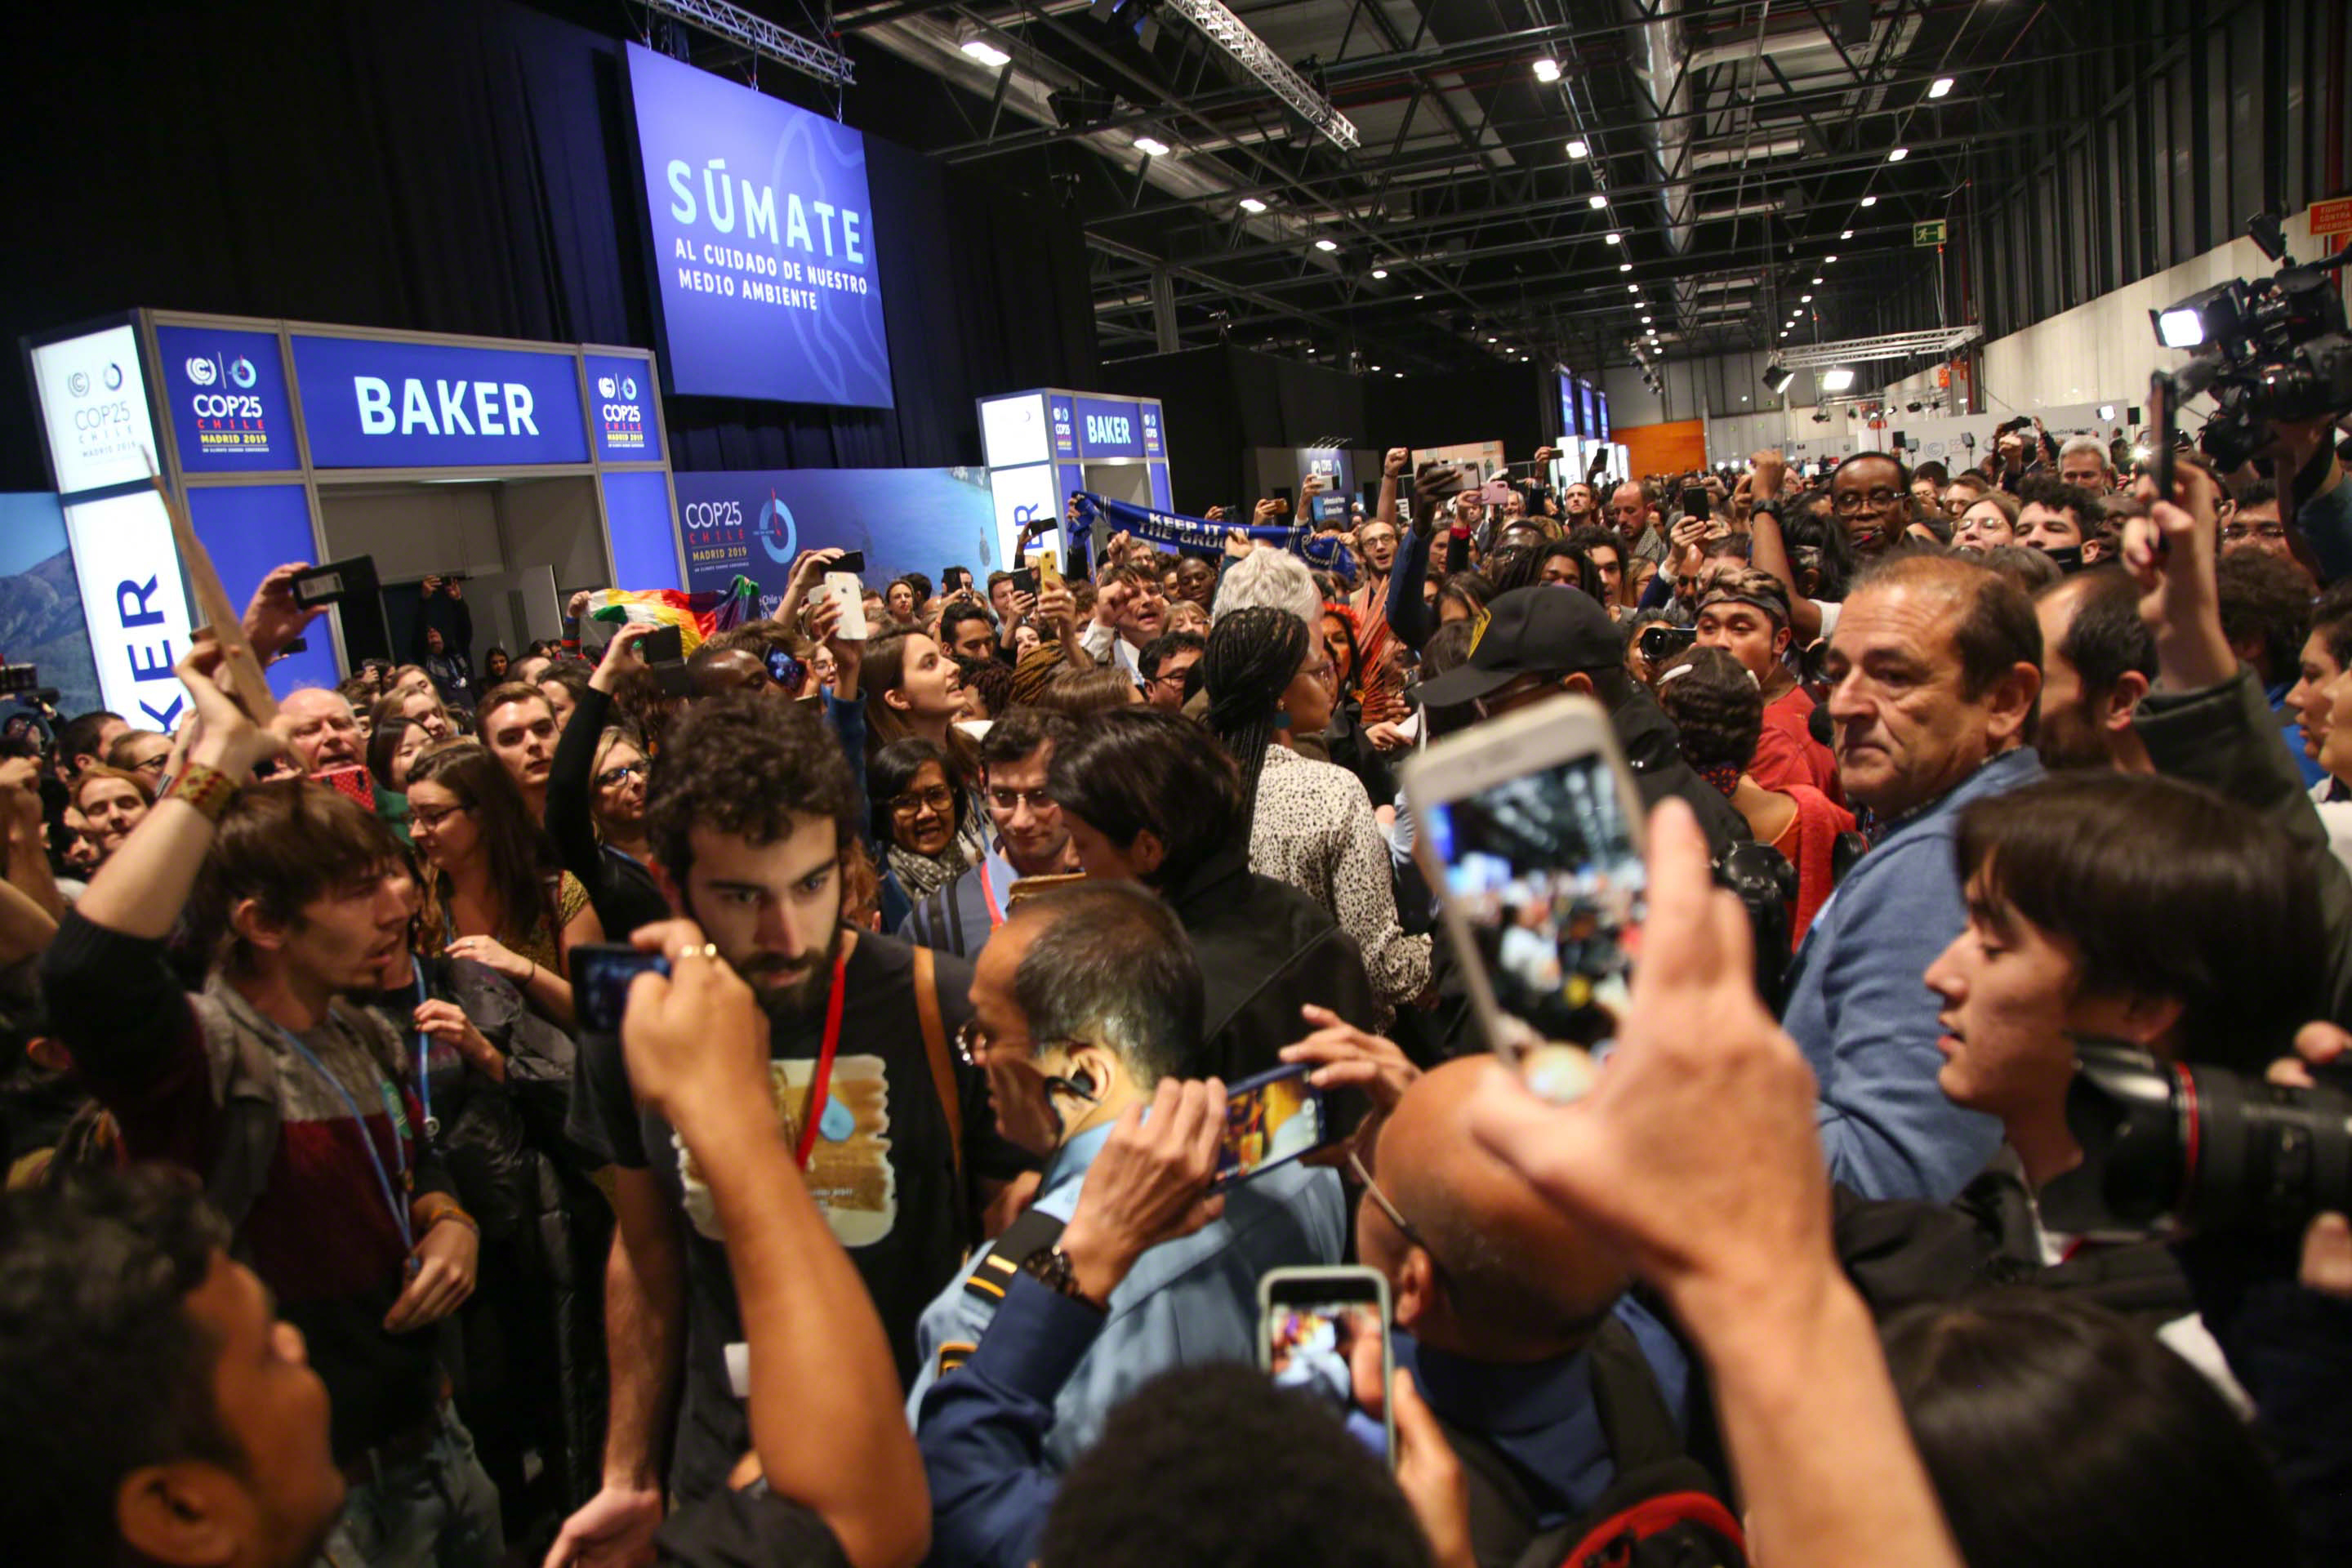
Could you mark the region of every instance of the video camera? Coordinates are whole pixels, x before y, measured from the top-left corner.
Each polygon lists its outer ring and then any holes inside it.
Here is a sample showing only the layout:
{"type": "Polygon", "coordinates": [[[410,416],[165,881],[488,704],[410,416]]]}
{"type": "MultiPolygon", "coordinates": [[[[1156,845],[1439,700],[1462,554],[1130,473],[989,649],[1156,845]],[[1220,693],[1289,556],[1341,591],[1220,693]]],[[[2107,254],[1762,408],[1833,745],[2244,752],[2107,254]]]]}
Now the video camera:
{"type": "Polygon", "coordinates": [[[2193,1231],[2294,1236],[2318,1213],[2352,1208],[2352,1095],[2335,1086],[2304,1089],[2250,1079],[2225,1069],[2166,1062],[2134,1047],[2084,1041],[2077,1046],[2077,1069],[2067,1093],[2067,1123],[2084,1154],[2081,1165],[2046,1184],[2040,1195],[2041,1214],[2053,1229],[2079,1232],[2149,1231],[2169,1215],[2193,1231]]]}
{"type": "Polygon", "coordinates": [[[2210,389],[2219,406],[2200,437],[2202,449],[2225,474],[2242,466],[2270,443],[2273,422],[2291,423],[2342,414],[2352,407],[2352,335],[2348,335],[2345,303],[2327,276],[2352,260],[2352,247],[2309,265],[2298,265],[2285,251],[2281,221],[2267,213],[2249,221],[2248,233],[2266,257],[2281,264],[2273,277],[2252,282],[2235,279],[2200,291],[2168,309],[2149,312],[2158,338],[2166,347],[2200,351],[2173,374],[2179,401],[2210,389]]]}

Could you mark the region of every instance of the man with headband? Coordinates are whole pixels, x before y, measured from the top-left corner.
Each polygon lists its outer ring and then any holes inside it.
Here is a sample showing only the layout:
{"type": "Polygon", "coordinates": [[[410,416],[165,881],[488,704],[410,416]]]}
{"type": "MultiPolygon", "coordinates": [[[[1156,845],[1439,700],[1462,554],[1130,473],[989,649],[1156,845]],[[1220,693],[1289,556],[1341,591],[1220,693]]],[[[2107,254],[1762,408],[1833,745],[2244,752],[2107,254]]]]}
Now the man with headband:
{"type": "Polygon", "coordinates": [[[1816,705],[1784,662],[1792,641],[1789,596],[1783,584],[1769,574],[1751,567],[1720,570],[1702,589],[1696,622],[1697,646],[1721,647],[1740,662],[1757,680],[1765,699],[1764,727],[1749,773],[1766,789],[1783,790],[1796,784],[1809,784],[1842,804],[1834,758],[1826,745],[1812,736],[1810,721],[1816,705]]]}

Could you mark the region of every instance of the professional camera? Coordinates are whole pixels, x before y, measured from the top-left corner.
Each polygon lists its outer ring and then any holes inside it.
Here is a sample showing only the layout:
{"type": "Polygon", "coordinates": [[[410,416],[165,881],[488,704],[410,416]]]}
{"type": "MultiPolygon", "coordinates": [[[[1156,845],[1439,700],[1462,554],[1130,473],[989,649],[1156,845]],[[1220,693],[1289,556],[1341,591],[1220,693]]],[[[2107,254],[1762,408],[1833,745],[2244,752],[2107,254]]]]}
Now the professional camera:
{"type": "Polygon", "coordinates": [[[2053,1229],[2083,1233],[2153,1230],[2168,1216],[2191,1230],[2295,1235],[2318,1213],[2352,1208],[2352,1096],[2334,1088],[2300,1089],[2249,1079],[2221,1068],[2166,1063],[2137,1048],[2087,1041],[2077,1046],[2077,1070],[2068,1090],[2066,1119],[2084,1156],[2080,1166],[2045,1184],[2039,1197],[2042,1216],[2053,1229]]]}
{"type": "Polygon", "coordinates": [[[2352,346],[2344,302],[2328,275],[2352,260],[2352,247],[2308,266],[2299,266],[2286,254],[2279,218],[2264,214],[2248,223],[2249,235],[2279,268],[2271,278],[2255,282],[2235,279],[2200,291],[2166,310],[2150,311],[2158,338],[2166,347],[2200,351],[2175,374],[2179,400],[2210,389],[2219,406],[2200,437],[2203,449],[2223,473],[2235,470],[2270,443],[2273,422],[2292,423],[2342,414],[2352,407],[2352,346]]]}

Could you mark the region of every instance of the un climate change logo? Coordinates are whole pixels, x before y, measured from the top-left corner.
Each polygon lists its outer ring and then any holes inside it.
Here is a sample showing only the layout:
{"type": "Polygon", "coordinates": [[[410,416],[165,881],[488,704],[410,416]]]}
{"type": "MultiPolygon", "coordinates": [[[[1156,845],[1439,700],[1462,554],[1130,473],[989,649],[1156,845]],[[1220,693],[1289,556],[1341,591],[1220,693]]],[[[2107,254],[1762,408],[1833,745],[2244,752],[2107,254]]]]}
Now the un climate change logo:
{"type": "Polygon", "coordinates": [[[217,376],[215,366],[210,359],[195,355],[186,360],[184,367],[187,377],[192,384],[198,386],[210,386],[214,384],[217,376]]]}
{"type": "Polygon", "coordinates": [[[788,564],[794,559],[796,549],[796,522],[789,508],[772,493],[760,510],[756,531],[762,547],[774,562],[788,564]]]}

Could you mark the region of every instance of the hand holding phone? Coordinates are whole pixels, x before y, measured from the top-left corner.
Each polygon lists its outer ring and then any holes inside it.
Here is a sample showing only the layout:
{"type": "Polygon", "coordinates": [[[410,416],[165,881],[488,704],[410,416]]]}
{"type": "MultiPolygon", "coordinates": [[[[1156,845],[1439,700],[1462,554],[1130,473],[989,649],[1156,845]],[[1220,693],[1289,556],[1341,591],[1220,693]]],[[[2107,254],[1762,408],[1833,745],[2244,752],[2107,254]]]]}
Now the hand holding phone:
{"type": "Polygon", "coordinates": [[[1083,1294],[1103,1303],[1146,1250],[1198,1231],[1223,1213],[1224,1199],[1209,1189],[1226,1116],[1226,1095],[1217,1080],[1181,1081],[1162,1079],[1149,1108],[1132,1104],[1121,1114],[1090,1167],[1076,1209],[1059,1241],[1083,1294]]]}
{"type": "Polygon", "coordinates": [[[640,656],[650,667],[680,663],[684,659],[682,628],[675,624],[657,626],[644,635],[637,646],[640,656]]]}
{"type": "Polygon", "coordinates": [[[870,633],[864,610],[863,585],[856,572],[835,570],[826,572],[824,578],[826,590],[839,608],[838,625],[834,636],[846,641],[865,641],[870,633]]]}

